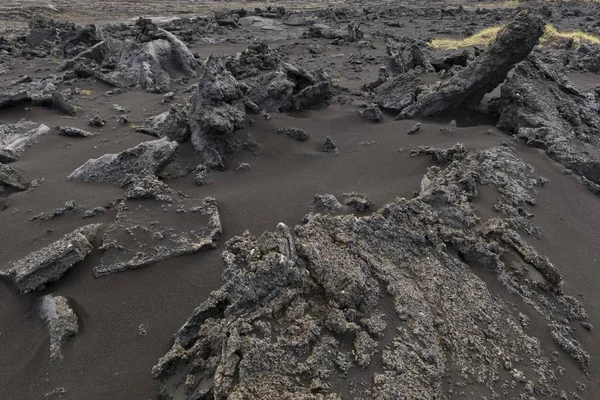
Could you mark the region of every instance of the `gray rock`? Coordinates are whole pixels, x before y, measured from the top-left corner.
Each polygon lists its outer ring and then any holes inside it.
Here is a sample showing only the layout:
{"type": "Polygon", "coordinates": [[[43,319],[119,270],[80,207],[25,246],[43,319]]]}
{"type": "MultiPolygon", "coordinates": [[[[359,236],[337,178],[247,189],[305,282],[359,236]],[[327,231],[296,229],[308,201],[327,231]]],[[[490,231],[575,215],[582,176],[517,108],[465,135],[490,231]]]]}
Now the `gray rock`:
{"type": "Polygon", "coordinates": [[[421,123],[417,123],[410,129],[407,132],[408,135],[412,135],[418,132],[421,128],[421,123]]]}
{"type": "Polygon", "coordinates": [[[103,126],[107,123],[106,122],[100,115],[96,114],[92,114],[92,115],[87,124],[92,127],[105,127],[103,126]]]}
{"type": "Polygon", "coordinates": [[[136,131],[161,138],[167,138],[168,140],[175,141],[182,143],[189,139],[191,135],[191,130],[186,110],[184,108],[181,104],[173,104],[168,111],[166,111],[156,116],[146,119],[141,126],[136,129],[136,131]]]}
{"type": "Polygon", "coordinates": [[[544,32],[545,23],[537,16],[527,11],[522,11],[499,32],[495,40],[484,53],[451,78],[444,81],[438,86],[419,94],[415,102],[402,111],[403,117],[410,118],[426,117],[440,112],[447,108],[459,106],[464,103],[468,105],[478,105],[485,95],[490,92],[506,79],[508,72],[519,62],[527,57],[544,32]]]}
{"type": "Polygon", "coordinates": [[[247,163],[243,162],[239,164],[238,165],[236,168],[236,172],[240,173],[243,172],[247,171],[251,169],[251,165],[247,163]]]}
{"type": "Polygon", "coordinates": [[[32,99],[31,95],[25,91],[24,91],[14,93],[10,92],[5,92],[0,95],[0,109],[11,107],[25,103],[31,103],[32,99]]]}
{"type": "Polygon", "coordinates": [[[344,206],[340,203],[334,195],[328,194],[321,195],[316,194],[313,200],[312,207],[315,211],[318,211],[330,213],[334,213],[338,211],[344,206]]]}
{"type": "Polygon", "coordinates": [[[308,133],[301,129],[295,128],[279,128],[275,130],[276,135],[277,134],[284,134],[296,140],[300,141],[304,141],[308,140],[310,136],[308,133]]]}
{"type": "Polygon", "coordinates": [[[339,152],[337,147],[330,137],[328,136],[327,136],[322,147],[322,151],[328,153],[332,153],[336,154],[339,152]]]}
{"type": "Polygon", "coordinates": [[[248,98],[261,109],[267,112],[283,112],[322,107],[333,97],[333,85],[329,76],[321,69],[314,71],[308,71],[294,66],[285,62],[281,61],[277,70],[261,76],[249,83],[250,89],[248,93],[248,98]]]}
{"type": "Polygon", "coordinates": [[[52,95],[53,104],[54,108],[69,116],[75,116],[77,113],[76,108],[66,100],[64,96],[59,92],[53,92],[52,95]]]}
{"type": "Polygon", "coordinates": [[[39,137],[49,132],[51,130],[48,126],[30,121],[23,120],[13,124],[0,124],[0,150],[13,155],[17,157],[22,154],[25,150],[36,142],[39,137]]]}
{"type": "Polygon", "coordinates": [[[40,315],[47,325],[50,337],[50,361],[63,359],[62,348],[64,343],[79,332],[79,326],[78,317],[68,303],[68,300],[62,296],[55,296],[50,294],[42,297],[40,301],[39,310],[40,315]]]}
{"type": "Polygon", "coordinates": [[[80,62],[79,62],[74,65],[73,70],[76,75],[82,78],[88,78],[92,77],[96,79],[101,82],[113,87],[119,88],[124,87],[116,79],[109,76],[103,73],[96,68],[92,67],[80,62]]]}
{"type": "Polygon", "coordinates": [[[302,15],[295,13],[296,14],[291,14],[288,18],[283,21],[283,24],[290,26],[304,26],[308,25],[308,21],[302,15]]]}
{"type": "Polygon", "coordinates": [[[24,190],[25,186],[20,182],[22,178],[21,177],[20,173],[13,168],[0,162],[0,185],[3,186],[12,188],[20,190],[24,190]]]}
{"type": "Polygon", "coordinates": [[[462,160],[467,156],[468,152],[462,144],[459,143],[450,148],[442,149],[429,146],[419,146],[417,149],[411,150],[410,155],[412,157],[423,155],[430,155],[434,162],[439,165],[445,165],[453,161],[458,160],[462,160]]]}
{"type": "Polygon", "coordinates": [[[18,160],[18,155],[12,149],[4,148],[0,147],[0,163],[8,163],[13,162],[18,160]]]}
{"type": "Polygon", "coordinates": [[[389,80],[382,84],[376,89],[376,94],[372,102],[385,109],[389,109],[399,111],[405,108],[414,102],[419,92],[427,85],[420,79],[416,73],[411,71],[411,72],[397,76],[389,80]]]}
{"type": "Polygon", "coordinates": [[[220,58],[211,55],[203,65],[198,86],[190,99],[191,105],[188,114],[191,130],[191,140],[197,155],[202,163],[210,168],[224,169],[224,153],[236,145],[235,133],[244,127],[245,114],[244,97],[241,86],[233,76],[225,67],[223,62],[220,58]]]}
{"type": "MultiPolygon", "coordinates": [[[[586,92],[576,87],[565,77],[544,64],[534,56],[515,67],[513,74],[502,87],[500,98],[492,103],[499,115],[497,127],[514,134],[516,138],[531,146],[543,149],[549,157],[595,184],[600,184],[600,162],[592,152],[582,150],[587,146],[599,147],[592,138],[600,137],[600,94],[594,91],[586,92]]],[[[592,185],[586,185],[589,189],[592,185]]]]}
{"type": "Polygon", "coordinates": [[[84,219],[98,217],[96,216],[104,215],[106,212],[106,208],[99,206],[97,206],[90,210],[86,210],[82,218],[84,219]]]}
{"type": "Polygon", "coordinates": [[[365,386],[356,388],[351,397],[369,399],[416,398],[450,398],[459,390],[469,393],[485,386],[507,398],[520,398],[524,387],[510,383],[515,379],[521,382],[534,381],[536,393],[559,393],[573,383],[554,379],[560,371],[577,375],[572,363],[557,365],[553,348],[543,345],[547,329],[523,331],[523,317],[513,309],[516,296],[522,316],[546,321],[567,353],[587,366],[585,352],[574,331],[553,325],[586,319],[580,302],[562,292],[562,277],[556,268],[515,231],[518,210],[536,198],[536,179],[532,167],[518,159],[510,148],[500,147],[473,152],[443,168],[429,168],[416,198],[394,200],[370,216],[338,215],[315,215],[293,230],[282,224],[257,238],[247,232],[228,241],[223,254],[223,285],[197,307],[176,334],[173,346],[151,370],[163,396],[176,396],[184,390],[190,398],[204,397],[278,399],[282,398],[339,399],[347,395],[348,387],[324,384],[340,377],[361,377],[365,386]],[[489,220],[477,215],[473,204],[480,184],[499,191],[499,213],[489,220]],[[544,277],[538,282],[506,265],[504,255],[515,253],[544,277]],[[477,275],[477,268],[485,268],[502,283],[489,286],[477,275]],[[450,371],[461,371],[449,386],[447,378],[450,371]],[[310,389],[328,387],[327,394],[315,393],[310,389]]]}
{"type": "Polygon", "coordinates": [[[216,201],[212,198],[207,198],[201,201],[186,198],[176,194],[174,198],[176,206],[166,212],[160,203],[153,200],[126,200],[120,205],[116,223],[110,226],[103,235],[101,249],[102,254],[100,264],[93,269],[94,275],[99,277],[118,272],[142,268],[164,260],[206,249],[216,248],[222,229],[216,201]],[[139,202],[144,202],[144,207],[154,211],[143,213],[135,210],[139,202]]]}
{"type": "Polygon", "coordinates": [[[383,117],[382,113],[378,105],[374,103],[368,106],[363,110],[360,111],[360,115],[370,121],[375,122],[381,122],[383,117]]]}
{"type": "Polygon", "coordinates": [[[169,141],[166,138],[157,140],[144,142],[132,148],[117,154],[106,154],[96,159],[91,159],[69,175],[68,180],[84,182],[107,182],[119,184],[130,175],[139,176],[150,174],[156,175],[160,172],[177,157],[178,151],[178,143],[169,141]]]}
{"type": "Polygon", "coordinates": [[[78,128],[72,127],[66,127],[58,126],[54,128],[57,132],[58,130],[59,135],[69,137],[90,137],[98,135],[95,133],[88,132],[78,128]]]}
{"type": "Polygon", "coordinates": [[[11,264],[4,275],[12,281],[21,293],[27,293],[36,290],[44,289],[48,284],[57,280],[85,258],[93,249],[92,242],[102,225],[98,223],[81,227],[48,246],[32,253],[22,259],[11,264]]]}
{"type": "Polygon", "coordinates": [[[170,91],[170,85],[171,75],[180,74],[191,77],[195,76],[195,70],[197,63],[192,53],[183,42],[171,33],[161,28],[157,28],[149,37],[149,41],[137,40],[124,42],[123,46],[119,53],[119,58],[116,68],[117,72],[140,85],[145,91],[156,93],[166,93],[170,91]]]}
{"type": "Polygon", "coordinates": [[[363,213],[372,210],[374,206],[372,202],[368,200],[368,198],[365,194],[361,194],[356,192],[349,193],[344,193],[343,195],[344,203],[347,205],[352,207],[355,211],[363,213]]]}

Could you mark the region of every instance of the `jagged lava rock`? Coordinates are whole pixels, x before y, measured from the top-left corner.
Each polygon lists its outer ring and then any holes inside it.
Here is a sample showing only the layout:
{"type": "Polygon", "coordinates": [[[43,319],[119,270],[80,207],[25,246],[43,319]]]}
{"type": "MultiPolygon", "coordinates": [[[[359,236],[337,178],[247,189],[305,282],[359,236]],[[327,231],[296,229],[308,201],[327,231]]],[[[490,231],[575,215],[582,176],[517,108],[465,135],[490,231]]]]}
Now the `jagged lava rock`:
{"type": "Polygon", "coordinates": [[[79,331],[79,323],[78,318],[73,309],[69,306],[67,298],[50,294],[42,297],[40,301],[39,310],[40,315],[47,325],[50,337],[50,361],[63,359],[62,350],[63,344],[70,338],[76,335],[79,331]]]}
{"type": "Polygon", "coordinates": [[[157,140],[144,142],[132,148],[117,154],[106,154],[96,159],[89,160],[69,175],[68,180],[84,182],[108,182],[116,184],[120,184],[124,179],[131,175],[141,176],[147,174],[156,174],[161,171],[176,158],[178,151],[178,144],[164,138],[157,140]]]}
{"type": "Polygon", "coordinates": [[[45,288],[47,284],[59,279],[67,272],[86,257],[93,249],[92,243],[102,225],[98,224],[91,224],[79,228],[48,246],[32,253],[22,259],[11,264],[8,269],[3,275],[12,281],[21,293],[26,293],[45,288]]]}

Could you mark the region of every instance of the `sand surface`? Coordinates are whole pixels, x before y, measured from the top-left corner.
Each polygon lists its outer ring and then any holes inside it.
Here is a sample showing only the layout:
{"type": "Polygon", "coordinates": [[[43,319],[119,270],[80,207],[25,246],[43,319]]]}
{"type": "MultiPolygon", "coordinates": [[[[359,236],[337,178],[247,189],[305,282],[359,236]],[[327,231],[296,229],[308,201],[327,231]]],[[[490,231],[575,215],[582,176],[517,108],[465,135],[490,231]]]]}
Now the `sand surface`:
{"type": "MultiPolygon", "coordinates": [[[[192,198],[216,197],[224,226],[219,248],[160,262],[150,267],[94,279],[92,269],[99,259],[97,251],[44,291],[22,296],[8,283],[0,280],[0,399],[40,399],[60,387],[67,391],[49,398],[74,399],[156,399],[156,384],[150,377],[150,369],[172,344],[171,338],[195,307],[221,284],[220,251],[225,241],[248,230],[255,234],[274,229],[279,221],[291,226],[299,224],[315,194],[330,193],[340,198],[343,193],[355,191],[366,194],[378,207],[398,197],[412,197],[432,161],[424,157],[410,158],[409,150],[421,145],[448,147],[461,142],[469,149],[484,149],[509,141],[521,158],[535,167],[537,173],[551,180],[538,194],[534,220],[544,234],[541,240],[527,239],[539,252],[548,256],[565,277],[565,290],[582,300],[593,326],[600,325],[599,271],[600,203],[575,177],[564,174],[563,167],[551,161],[541,152],[521,145],[493,127],[493,118],[457,111],[424,121],[394,121],[393,115],[384,115],[384,122],[376,125],[358,116],[358,106],[333,103],[327,109],[277,114],[270,121],[255,115],[245,128],[262,146],[259,156],[243,150],[227,157],[227,171],[210,173],[211,184],[197,187],[193,175],[165,181],[192,198]],[[37,316],[37,299],[48,292],[71,298],[82,328],[78,336],[64,346],[65,361],[48,364],[49,339],[43,323],[37,316]],[[301,128],[312,136],[302,143],[273,132],[281,127],[301,128]],[[339,155],[320,152],[324,137],[330,136],[340,149],[339,155]],[[235,166],[244,161],[253,167],[244,173],[235,173],[235,166]],[[417,122],[423,123],[418,135],[405,134],[417,122]],[[148,334],[139,335],[141,325],[148,334]],[[448,125],[456,118],[458,127],[448,125]],[[467,126],[467,117],[476,126],[467,126]]],[[[100,114],[109,122],[91,138],[65,138],[53,131],[42,137],[13,164],[26,181],[43,178],[43,184],[35,189],[0,198],[6,209],[0,208],[0,269],[84,224],[80,214],[68,214],[46,221],[28,221],[33,215],[52,211],[71,199],[86,209],[108,205],[109,211],[92,222],[111,222],[115,216],[114,208],[124,191],[113,185],[69,182],[65,177],[88,159],[129,148],[151,138],[117,122],[118,113],[110,109],[115,103],[128,108],[131,125],[140,124],[143,118],[168,110],[169,104],[160,104],[161,97],[135,89],[108,98],[102,94],[110,88],[100,83],[81,82],[80,88],[92,91],[89,96],[77,96],[78,116],[69,119],[50,109],[18,107],[0,111],[0,122],[16,122],[23,118],[51,126],[68,125],[90,130],[86,123],[92,112],[100,114]]],[[[288,46],[289,60],[309,67],[322,66],[332,69],[339,85],[352,91],[377,77],[377,61],[351,73],[347,64],[350,54],[382,55],[382,40],[372,49],[360,50],[356,43],[339,49],[331,45],[317,58],[288,46]]],[[[591,356],[589,378],[569,367],[569,377],[586,384],[584,398],[593,399],[600,390],[600,345],[595,334],[578,327],[577,335],[591,356]]],[[[1,81],[10,82],[19,75],[46,76],[56,65],[42,59],[29,62],[23,60],[20,68],[0,77],[1,81]]],[[[234,44],[197,45],[191,49],[201,56],[234,54],[247,46],[242,42],[234,44]]],[[[479,214],[490,217],[497,192],[483,190],[476,204],[479,214]]],[[[570,75],[574,82],[585,89],[600,84],[600,75],[579,73],[570,75]]],[[[192,146],[186,142],[176,163],[183,165],[196,165],[192,146]]],[[[295,42],[291,38],[271,41],[272,48],[295,42]]],[[[176,96],[186,98],[185,85],[175,84],[176,96]]],[[[557,348],[547,334],[546,344],[557,348]]],[[[249,31],[256,37],[264,31],[249,31]]],[[[575,363],[563,356],[565,364],[575,363]]]]}

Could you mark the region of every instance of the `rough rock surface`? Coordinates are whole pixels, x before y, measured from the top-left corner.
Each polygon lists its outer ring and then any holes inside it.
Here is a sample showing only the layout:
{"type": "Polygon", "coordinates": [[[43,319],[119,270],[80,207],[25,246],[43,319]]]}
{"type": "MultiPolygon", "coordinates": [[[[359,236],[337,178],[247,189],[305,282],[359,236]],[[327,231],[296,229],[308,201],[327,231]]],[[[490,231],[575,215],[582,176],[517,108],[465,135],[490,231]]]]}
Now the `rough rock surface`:
{"type": "Polygon", "coordinates": [[[85,131],[79,128],[71,127],[58,126],[54,128],[57,132],[58,130],[59,135],[69,137],[90,137],[95,136],[98,134],[85,131]]]}
{"type": "Polygon", "coordinates": [[[370,121],[375,122],[381,122],[383,117],[382,113],[378,105],[374,103],[369,105],[365,109],[360,111],[360,115],[370,121]]]}
{"type": "Polygon", "coordinates": [[[594,152],[587,151],[585,147],[599,148],[598,140],[600,136],[600,93],[596,91],[583,91],[572,84],[568,79],[534,57],[530,57],[515,68],[514,73],[501,88],[501,97],[492,105],[499,113],[498,128],[508,131],[530,146],[542,148],[553,159],[582,176],[584,180],[596,185],[600,185],[600,161],[593,156],[594,152]]]}
{"type": "Polygon", "coordinates": [[[11,154],[13,158],[18,157],[30,146],[35,143],[38,137],[44,135],[51,130],[48,126],[30,121],[23,120],[13,124],[0,124],[0,152],[11,154]]]}
{"type": "Polygon", "coordinates": [[[62,350],[62,346],[66,341],[79,332],[79,324],[77,316],[69,305],[67,298],[60,296],[49,295],[42,296],[39,307],[39,313],[41,317],[47,325],[50,337],[50,361],[63,359],[62,350]]]}
{"type": "Polygon", "coordinates": [[[48,246],[32,253],[22,259],[11,264],[6,272],[0,272],[0,275],[12,281],[21,293],[26,293],[45,288],[47,284],[59,279],[79,262],[83,260],[93,249],[92,243],[102,224],[91,224],[80,228],[48,246]]]}
{"type": "MultiPolygon", "coordinates": [[[[117,272],[145,267],[167,259],[208,249],[215,248],[222,231],[218,208],[213,198],[207,198],[201,201],[185,199],[177,195],[173,195],[174,204],[160,204],[161,197],[156,196],[157,200],[126,200],[120,203],[117,218],[117,222],[109,227],[103,236],[100,249],[102,253],[100,264],[93,269],[94,275],[98,277],[117,272]],[[156,214],[149,212],[143,213],[138,210],[139,206],[160,211],[156,214]]],[[[164,196],[162,201],[169,201],[164,196]]]]}
{"type": "Polygon", "coordinates": [[[275,130],[276,135],[277,134],[284,134],[296,140],[301,141],[305,141],[307,140],[311,137],[308,133],[301,129],[295,128],[279,128],[275,130]]]}
{"type": "Polygon", "coordinates": [[[311,207],[314,211],[330,213],[334,213],[338,211],[344,206],[340,203],[334,195],[328,194],[322,194],[324,195],[316,194],[311,207]]]}
{"type": "Polygon", "coordinates": [[[390,109],[399,111],[414,103],[419,93],[426,89],[426,85],[413,70],[407,73],[397,76],[386,81],[377,88],[373,102],[384,109],[390,109]]]}
{"type": "Polygon", "coordinates": [[[321,69],[314,71],[308,71],[285,62],[281,61],[277,70],[261,76],[249,83],[250,89],[248,93],[248,98],[261,109],[267,112],[283,112],[320,107],[327,103],[333,95],[333,86],[330,77],[321,69]]]}
{"type": "Polygon", "coordinates": [[[337,146],[329,136],[327,136],[322,147],[322,151],[327,153],[331,153],[335,154],[339,153],[337,146]]]}
{"type": "Polygon", "coordinates": [[[477,105],[483,98],[485,94],[490,92],[504,81],[509,71],[519,62],[526,58],[544,32],[545,24],[540,18],[527,11],[523,11],[513,20],[501,29],[495,40],[484,53],[451,78],[419,94],[415,102],[402,111],[403,117],[410,118],[424,117],[438,113],[450,107],[456,107],[464,103],[468,105],[477,105]]]}
{"type": "Polygon", "coordinates": [[[157,140],[144,142],[132,148],[117,154],[106,154],[96,159],[91,159],[69,175],[68,179],[76,181],[87,182],[108,182],[116,184],[121,184],[129,175],[140,176],[148,174],[156,174],[161,171],[176,158],[178,150],[178,144],[165,138],[157,140]]]}
{"type": "Polygon", "coordinates": [[[230,240],[223,254],[223,285],[195,310],[176,335],[173,347],[153,369],[153,376],[160,380],[163,399],[183,393],[190,398],[203,397],[276,399],[286,397],[309,399],[369,398],[374,399],[395,398],[399,392],[407,398],[441,398],[452,396],[453,387],[485,386],[503,398],[518,398],[535,392],[544,397],[560,396],[561,389],[555,377],[563,367],[550,349],[541,346],[540,336],[551,337],[586,370],[589,358],[578,341],[570,323],[587,318],[578,300],[563,293],[561,273],[548,259],[538,254],[515,230],[519,225],[513,212],[534,202],[536,181],[532,167],[517,159],[510,147],[482,150],[450,163],[446,169],[431,167],[424,178],[417,198],[398,199],[368,217],[317,215],[293,231],[283,224],[257,239],[248,233],[230,240]],[[478,196],[478,185],[494,186],[500,193],[500,216],[480,221],[471,202],[478,196]],[[526,272],[529,267],[542,275],[541,281],[506,266],[505,255],[517,254],[526,272]],[[535,315],[548,323],[548,331],[530,331],[521,322],[526,314],[535,315]],[[365,379],[364,389],[334,384],[359,372],[365,379]],[[483,267],[496,275],[500,285],[494,289],[485,284],[476,272],[483,267]],[[516,311],[513,307],[513,294],[523,300],[516,311]],[[515,375],[526,385],[512,385],[515,375]],[[445,384],[448,376],[453,376],[451,387],[445,384]]]}
{"type": "Polygon", "coordinates": [[[267,41],[261,41],[251,44],[250,46],[238,55],[228,58],[225,65],[227,69],[231,72],[236,79],[243,79],[257,75],[262,71],[270,71],[276,69],[279,63],[279,58],[268,46],[267,41]]]}
{"type": "Polygon", "coordinates": [[[191,134],[188,118],[186,111],[181,104],[173,104],[169,110],[156,116],[146,119],[142,125],[136,129],[139,132],[162,138],[167,138],[171,141],[175,141],[182,143],[189,139],[191,134]]]}
{"type": "Polygon", "coordinates": [[[156,26],[147,20],[140,19],[138,23],[140,27],[140,33],[136,40],[130,40],[125,42],[120,52],[116,70],[124,76],[138,83],[145,91],[159,93],[166,93],[170,91],[170,74],[179,73],[189,76],[195,76],[195,68],[197,63],[191,52],[181,40],[169,32],[156,26]]]}
{"type": "Polygon", "coordinates": [[[25,186],[20,182],[22,178],[18,171],[11,167],[0,162],[0,186],[8,187],[20,190],[24,190],[25,186]]]}
{"type": "Polygon", "coordinates": [[[211,55],[203,65],[198,85],[190,100],[191,105],[188,113],[191,130],[191,140],[197,154],[203,164],[210,168],[224,169],[224,154],[236,147],[235,133],[244,127],[245,116],[244,95],[242,91],[242,87],[233,76],[225,67],[222,59],[211,55]]]}
{"type": "Polygon", "coordinates": [[[373,210],[374,205],[370,200],[369,202],[367,195],[355,192],[345,193],[343,195],[344,203],[348,206],[352,207],[355,211],[363,213],[373,210]]]}

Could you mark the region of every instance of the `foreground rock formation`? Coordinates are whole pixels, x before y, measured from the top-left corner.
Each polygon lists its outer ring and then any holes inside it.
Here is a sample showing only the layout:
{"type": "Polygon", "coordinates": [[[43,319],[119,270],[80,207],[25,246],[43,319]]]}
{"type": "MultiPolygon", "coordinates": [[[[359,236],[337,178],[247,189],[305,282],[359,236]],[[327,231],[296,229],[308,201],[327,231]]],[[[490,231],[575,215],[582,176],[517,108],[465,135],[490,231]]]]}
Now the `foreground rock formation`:
{"type": "Polygon", "coordinates": [[[317,215],[293,230],[283,224],[257,238],[248,233],[230,240],[223,254],[223,285],[196,309],[175,336],[175,344],[153,369],[153,376],[161,381],[160,392],[163,399],[188,398],[338,399],[352,397],[388,400],[401,393],[408,398],[443,398],[450,395],[444,381],[451,375],[455,386],[480,384],[505,397],[532,396],[555,397],[562,391],[554,378],[561,368],[559,361],[541,346],[540,337],[551,337],[586,371],[589,357],[575,336],[572,324],[587,317],[578,300],[562,292],[563,279],[558,269],[524,241],[519,232],[535,234],[536,229],[522,211],[535,202],[538,180],[530,166],[519,160],[508,146],[470,153],[459,144],[453,150],[425,148],[414,154],[429,154],[446,168],[431,167],[422,181],[419,195],[412,200],[398,199],[366,217],[317,215]],[[483,221],[475,215],[472,201],[477,198],[480,184],[495,187],[501,196],[496,207],[502,216],[483,221]],[[492,290],[480,277],[484,270],[494,274],[503,287],[492,290]],[[530,330],[528,321],[534,313],[548,324],[544,331],[530,330]],[[353,388],[340,383],[360,375],[366,386],[353,388]],[[507,267],[507,256],[519,258],[520,271],[507,267]],[[510,292],[524,301],[516,310],[511,306],[510,292]]]}

